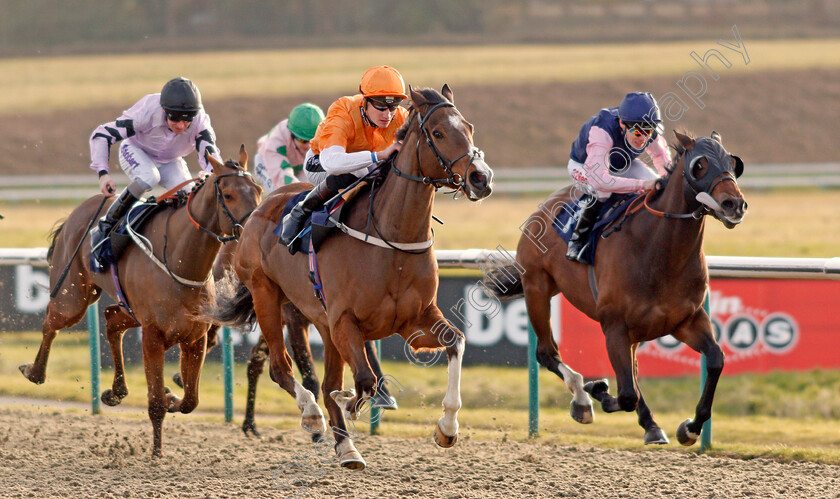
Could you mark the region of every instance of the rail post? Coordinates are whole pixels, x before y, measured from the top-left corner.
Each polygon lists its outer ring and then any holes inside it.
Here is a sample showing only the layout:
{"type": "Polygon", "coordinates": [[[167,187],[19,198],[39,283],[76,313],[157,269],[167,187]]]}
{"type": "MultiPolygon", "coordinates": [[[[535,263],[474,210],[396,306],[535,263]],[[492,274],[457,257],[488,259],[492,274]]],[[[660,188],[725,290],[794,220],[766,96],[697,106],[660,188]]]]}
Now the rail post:
{"type": "Polygon", "coordinates": [[[100,390],[100,331],[99,308],[98,301],[89,306],[87,310],[87,317],[90,357],[91,387],[91,408],[92,414],[101,414],[99,394],[100,390]]]}
{"type": "Polygon", "coordinates": [[[528,327],[529,331],[528,338],[528,369],[529,391],[529,437],[537,436],[539,432],[539,390],[538,367],[536,360],[536,346],[537,340],[532,326],[529,320],[528,327]]]}
{"type": "MultiPolygon", "coordinates": [[[[712,421],[711,416],[704,424],[701,431],[701,447],[700,445],[701,452],[711,448],[712,421]]],[[[706,356],[701,354],[701,397],[705,386],[707,376],[706,371],[706,356]]],[[[708,287],[703,306],[708,316],[711,317],[710,310],[710,295],[708,287]]]]}
{"type": "Polygon", "coordinates": [[[233,349],[231,336],[229,327],[224,326],[222,329],[222,347],[224,382],[224,412],[225,422],[232,422],[233,418],[233,349]]]}
{"type": "MultiPolygon", "coordinates": [[[[370,416],[371,414],[370,431],[370,435],[377,435],[379,427],[379,421],[381,414],[382,409],[375,407],[371,407],[370,416]]],[[[381,340],[376,340],[374,341],[376,352],[377,360],[381,360],[381,340]]],[[[373,406],[374,401],[371,399],[371,403],[373,406]]],[[[374,398],[376,395],[374,393],[374,398]]]]}

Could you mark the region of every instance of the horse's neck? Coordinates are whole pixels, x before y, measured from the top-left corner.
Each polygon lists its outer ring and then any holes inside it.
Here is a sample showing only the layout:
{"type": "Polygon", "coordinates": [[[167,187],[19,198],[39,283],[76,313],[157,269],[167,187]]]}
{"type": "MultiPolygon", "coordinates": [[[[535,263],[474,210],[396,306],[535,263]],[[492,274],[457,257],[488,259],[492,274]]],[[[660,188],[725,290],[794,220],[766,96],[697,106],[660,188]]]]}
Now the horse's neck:
{"type": "Polygon", "coordinates": [[[208,230],[216,234],[220,233],[216,199],[212,186],[207,184],[193,195],[192,201],[178,209],[173,213],[167,227],[166,259],[167,265],[172,272],[182,277],[197,280],[203,280],[211,270],[221,245],[219,241],[195,226],[190,219],[190,214],[195,221],[208,230]]]}
{"type": "MultiPolygon", "coordinates": [[[[690,260],[696,258],[702,251],[704,232],[704,223],[705,217],[681,219],[664,218],[657,216],[646,217],[652,222],[641,230],[648,233],[645,244],[653,250],[647,254],[654,255],[652,260],[657,260],[659,265],[679,269],[683,269],[690,260]],[[660,258],[664,254],[668,254],[668,258],[660,258]]],[[[685,199],[682,173],[678,169],[671,177],[661,195],[651,204],[652,208],[666,213],[677,214],[685,214],[690,213],[695,209],[688,205],[685,199]]]]}
{"type": "MultiPolygon", "coordinates": [[[[431,217],[434,199],[434,189],[430,185],[400,177],[391,172],[375,197],[374,206],[374,220],[383,237],[392,242],[417,242],[426,241],[431,238],[431,217]]],[[[416,162],[416,155],[406,147],[394,161],[397,168],[404,173],[416,176],[423,176],[416,162]]],[[[365,212],[365,219],[362,223],[366,224],[367,212],[365,212]]]]}

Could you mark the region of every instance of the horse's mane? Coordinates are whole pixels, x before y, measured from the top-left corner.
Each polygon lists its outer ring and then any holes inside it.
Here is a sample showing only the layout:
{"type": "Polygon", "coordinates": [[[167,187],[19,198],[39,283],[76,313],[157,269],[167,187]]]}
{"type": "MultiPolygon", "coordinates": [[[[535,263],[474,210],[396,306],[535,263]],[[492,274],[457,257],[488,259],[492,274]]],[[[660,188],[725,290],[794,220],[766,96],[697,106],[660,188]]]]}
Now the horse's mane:
{"type": "MultiPolygon", "coordinates": [[[[438,91],[432,88],[418,88],[413,91],[423,96],[427,104],[431,106],[442,102],[446,102],[446,98],[438,91]]],[[[412,102],[412,106],[408,117],[402,127],[397,131],[396,140],[404,140],[407,134],[409,129],[417,115],[418,111],[412,102]]]]}

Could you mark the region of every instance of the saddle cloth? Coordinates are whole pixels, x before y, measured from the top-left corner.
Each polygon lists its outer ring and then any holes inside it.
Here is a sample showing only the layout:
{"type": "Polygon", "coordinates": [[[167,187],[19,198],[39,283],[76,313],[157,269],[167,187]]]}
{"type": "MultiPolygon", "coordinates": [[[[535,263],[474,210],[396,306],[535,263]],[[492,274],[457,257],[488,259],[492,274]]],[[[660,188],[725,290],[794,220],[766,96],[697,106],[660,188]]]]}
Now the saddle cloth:
{"type": "MultiPolygon", "coordinates": [[[[609,225],[620,217],[631,204],[632,200],[643,194],[614,194],[603,202],[597,221],[590,234],[581,258],[585,264],[590,265],[594,264],[595,255],[597,243],[601,238],[602,233],[609,225]]],[[[555,217],[552,225],[560,237],[568,244],[578,223],[582,204],[586,196],[582,196],[571,203],[565,204],[555,217]]]]}

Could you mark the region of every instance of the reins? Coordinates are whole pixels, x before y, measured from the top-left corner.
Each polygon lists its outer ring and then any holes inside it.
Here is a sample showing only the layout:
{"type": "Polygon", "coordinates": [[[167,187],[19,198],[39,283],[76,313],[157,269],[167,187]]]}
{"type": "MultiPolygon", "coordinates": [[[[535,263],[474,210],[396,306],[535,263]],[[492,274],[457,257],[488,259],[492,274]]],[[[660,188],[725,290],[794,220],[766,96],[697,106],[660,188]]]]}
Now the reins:
{"type": "Polygon", "coordinates": [[[250,211],[238,220],[233,216],[224,200],[219,184],[221,178],[233,176],[241,177],[250,176],[249,172],[241,170],[237,170],[236,172],[215,176],[214,183],[215,194],[225,214],[232,226],[232,235],[227,236],[223,235],[219,235],[204,227],[193,218],[190,209],[190,204],[195,194],[205,185],[205,179],[192,179],[197,181],[197,186],[191,191],[187,200],[186,211],[189,219],[195,227],[208,234],[219,242],[224,243],[229,241],[238,240],[237,228],[240,234],[243,227],[242,222],[249,217],[253,210],[250,211]]]}

